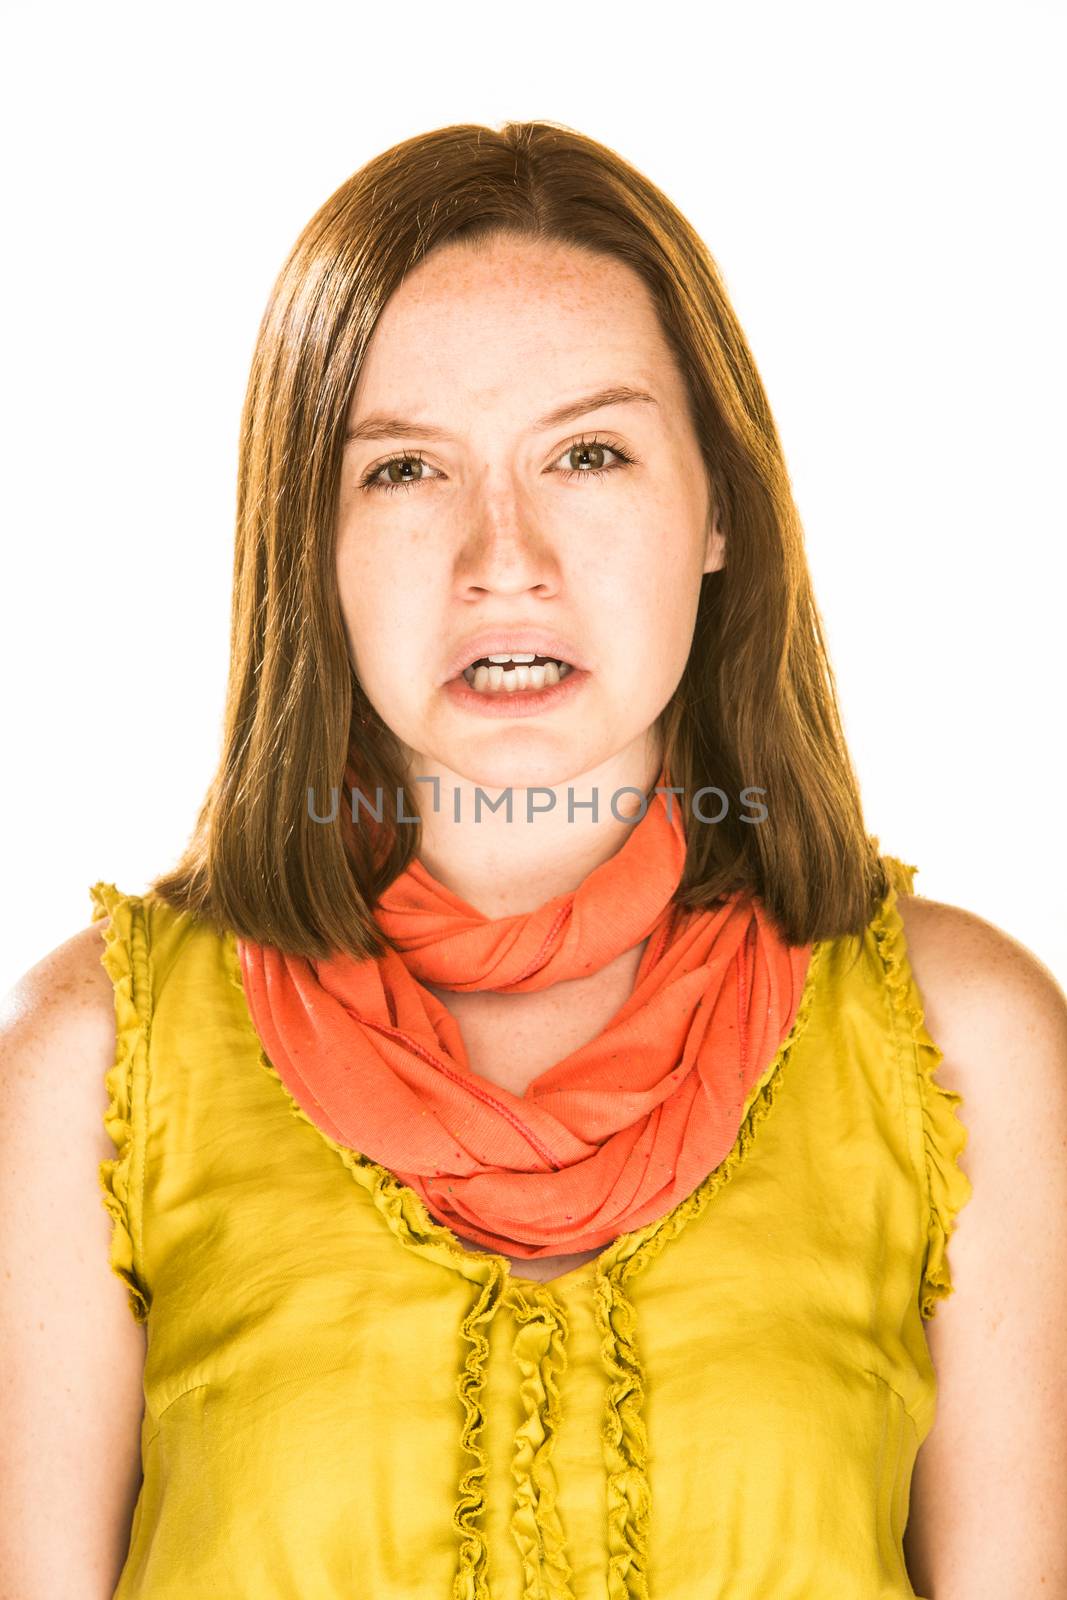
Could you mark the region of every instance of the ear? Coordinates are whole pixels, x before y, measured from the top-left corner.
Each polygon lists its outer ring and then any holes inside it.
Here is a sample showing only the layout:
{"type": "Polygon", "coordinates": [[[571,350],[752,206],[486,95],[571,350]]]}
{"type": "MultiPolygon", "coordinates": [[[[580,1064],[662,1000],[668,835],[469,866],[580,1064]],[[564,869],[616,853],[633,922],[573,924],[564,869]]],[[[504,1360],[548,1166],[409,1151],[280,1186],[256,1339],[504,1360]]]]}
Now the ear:
{"type": "Polygon", "coordinates": [[[725,565],[725,537],[720,528],[718,509],[713,503],[709,516],[703,572],[708,573],[722,569],[725,565]]]}

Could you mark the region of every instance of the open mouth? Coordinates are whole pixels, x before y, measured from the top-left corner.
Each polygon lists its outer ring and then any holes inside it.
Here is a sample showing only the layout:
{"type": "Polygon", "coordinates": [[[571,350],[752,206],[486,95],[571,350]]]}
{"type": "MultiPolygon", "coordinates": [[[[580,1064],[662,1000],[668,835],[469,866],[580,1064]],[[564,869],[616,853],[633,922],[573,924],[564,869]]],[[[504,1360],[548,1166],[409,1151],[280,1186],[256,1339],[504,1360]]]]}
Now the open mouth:
{"type": "Polygon", "coordinates": [[[552,658],[531,654],[494,655],[477,659],[463,671],[462,676],[469,686],[477,692],[487,694],[511,694],[529,689],[540,690],[561,682],[573,670],[570,664],[552,658]]]}

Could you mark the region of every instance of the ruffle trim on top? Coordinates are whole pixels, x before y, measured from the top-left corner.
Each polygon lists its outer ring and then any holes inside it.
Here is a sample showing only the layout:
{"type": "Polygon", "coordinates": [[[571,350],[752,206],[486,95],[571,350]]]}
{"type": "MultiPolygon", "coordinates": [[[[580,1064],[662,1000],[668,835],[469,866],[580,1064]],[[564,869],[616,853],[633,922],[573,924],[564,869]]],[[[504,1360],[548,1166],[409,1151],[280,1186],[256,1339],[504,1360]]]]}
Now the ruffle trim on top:
{"type": "Polygon", "coordinates": [[[935,1315],[937,1302],[954,1292],[947,1247],[962,1208],[973,1195],[972,1184],[958,1161],[968,1141],[968,1128],[959,1120],[958,1109],[964,1102],[961,1094],[938,1083],[935,1076],[944,1055],[927,1031],[923,1007],[907,955],[906,936],[898,905],[899,893],[912,893],[915,867],[883,855],[891,888],[871,926],[882,958],[896,1015],[903,1019],[917,1056],[924,1137],[927,1217],[927,1238],[919,1293],[921,1315],[927,1321],[935,1315]]]}
{"type": "MultiPolygon", "coordinates": [[[[520,1325],[513,1350],[523,1376],[522,1395],[526,1419],[516,1435],[513,1471],[518,1486],[512,1529],[524,1561],[524,1600],[572,1600],[571,1570],[565,1556],[551,1455],[560,1415],[556,1375],[565,1369],[567,1317],[547,1286],[511,1279],[504,1257],[473,1252],[460,1245],[450,1230],[434,1221],[420,1196],[379,1163],[333,1140],[302,1110],[265,1054],[247,1009],[235,937],[224,940],[229,978],[242,997],[242,1010],[261,1065],[279,1087],[293,1115],[310,1126],[340,1158],[402,1244],[482,1285],[482,1290],[463,1324],[463,1336],[472,1346],[458,1380],[458,1393],[467,1414],[461,1442],[477,1462],[463,1477],[453,1521],[462,1541],[452,1600],[489,1600],[487,1543],[481,1523],[488,1462],[478,1438],[484,1423],[481,1399],[489,1344],[480,1327],[490,1322],[505,1297],[520,1325]]],[[[648,1549],[650,1498],[647,1470],[647,1437],[643,1419],[644,1378],[636,1345],[634,1309],[623,1285],[657,1258],[664,1246],[700,1215],[745,1160],[758,1127],[772,1107],[782,1071],[808,1024],[829,944],[815,940],[798,1008],[788,1035],[747,1096],[736,1140],[728,1154],[689,1196],[663,1217],[616,1238],[595,1260],[594,1306],[608,1386],[601,1432],[607,1470],[608,1600],[648,1600],[648,1549]]]]}
{"type": "Polygon", "coordinates": [[[104,1205],[113,1222],[109,1258],[111,1269],[126,1283],[131,1311],[136,1321],[145,1323],[151,1299],[141,1269],[140,1211],[132,1169],[134,1154],[134,1076],[143,1083],[147,1069],[147,1050],[150,1021],[150,984],[147,942],[140,900],[122,893],[112,884],[98,882],[90,887],[94,923],[109,917],[101,960],[114,985],[116,1025],[116,1057],[104,1078],[108,1101],[102,1120],[118,1154],[98,1166],[104,1205]]]}
{"type": "Polygon", "coordinates": [[[650,1265],[668,1243],[697,1218],[740,1168],[747,1156],[759,1126],[772,1108],[786,1063],[807,1027],[829,946],[826,940],[814,942],[800,1002],[790,1030],[770,1063],[749,1091],[733,1148],[691,1194],[663,1218],[617,1240],[597,1263],[594,1312],[602,1335],[601,1354],[610,1381],[601,1433],[607,1467],[608,1554],[608,1600],[648,1600],[648,1544],[651,1503],[647,1467],[647,1435],[643,1418],[644,1378],[636,1341],[636,1313],[623,1285],[650,1265]]]}
{"type": "Polygon", "coordinates": [[[459,1561],[451,1600],[491,1600],[488,1578],[488,1545],[481,1521],[485,1507],[485,1484],[488,1472],[488,1456],[479,1438],[485,1422],[482,1399],[489,1342],[482,1328],[491,1322],[499,1307],[507,1266],[497,1256],[474,1254],[458,1244],[450,1231],[433,1220],[419,1195],[380,1164],[330,1138],[300,1106],[265,1053],[247,1007],[235,936],[229,933],[223,942],[228,978],[241,996],[242,1011],[261,1066],[277,1085],[294,1117],[312,1127],[365,1191],[395,1237],[405,1247],[455,1270],[482,1287],[462,1325],[462,1336],[471,1346],[457,1380],[457,1392],[465,1417],[461,1438],[463,1448],[476,1459],[461,1479],[452,1523],[460,1537],[459,1561]]]}
{"type": "MultiPolygon", "coordinates": [[[[491,1322],[499,1304],[503,1273],[496,1263],[490,1263],[491,1271],[473,1307],[462,1323],[462,1335],[471,1345],[456,1387],[466,1415],[460,1439],[464,1450],[475,1457],[475,1463],[460,1479],[458,1500],[453,1516],[453,1525],[461,1537],[459,1564],[453,1587],[453,1600],[490,1600],[488,1581],[488,1548],[484,1531],[479,1521],[485,1510],[484,1490],[488,1468],[487,1455],[478,1438],[485,1421],[482,1400],[486,1361],[489,1351],[488,1339],[478,1325],[491,1322]]],[[[377,1205],[384,1194],[383,1187],[377,1186],[371,1193],[377,1205]]],[[[410,1243],[403,1233],[397,1233],[404,1243],[410,1243]]]]}
{"type": "Polygon", "coordinates": [[[550,1456],[560,1421],[560,1400],[557,1379],[565,1371],[568,1322],[564,1311],[546,1287],[522,1286],[509,1294],[509,1304],[518,1325],[512,1351],[521,1375],[520,1393],[525,1417],[515,1436],[512,1470],[516,1483],[515,1506],[510,1525],[522,1559],[524,1578],[523,1600],[573,1600],[572,1569],[565,1554],[565,1539],[557,1507],[558,1488],[550,1456]]]}

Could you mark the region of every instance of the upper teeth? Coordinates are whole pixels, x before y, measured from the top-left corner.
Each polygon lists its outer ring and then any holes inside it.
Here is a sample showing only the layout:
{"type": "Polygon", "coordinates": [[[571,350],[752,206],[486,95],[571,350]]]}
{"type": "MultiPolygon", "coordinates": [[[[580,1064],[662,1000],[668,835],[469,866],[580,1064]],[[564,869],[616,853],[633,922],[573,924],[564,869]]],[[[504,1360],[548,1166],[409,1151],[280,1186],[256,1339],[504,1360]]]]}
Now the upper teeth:
{"type": "MultiPolygon", "coordinates": [[[[537,658],[535,653],[517,653],[513,654],[492,654],[475,659],[483,659],[492,664],[532,664],[537,658]]],[[[555,658],[560,665],[559,658],[555,658]]]]}
{"type": "Polygon", "coordinates": [[[541,665],[535,665],[538,655],[531,653],[499,653],[479,659],[481,664],[471,663],[462,674],[471,687],[482,692],[512,691],[530,688],[538,690],[558,683],[572,670],[568,663],[542,656],[541,665]],[[510,665],[511,671],[504,670],[510,665]]]}

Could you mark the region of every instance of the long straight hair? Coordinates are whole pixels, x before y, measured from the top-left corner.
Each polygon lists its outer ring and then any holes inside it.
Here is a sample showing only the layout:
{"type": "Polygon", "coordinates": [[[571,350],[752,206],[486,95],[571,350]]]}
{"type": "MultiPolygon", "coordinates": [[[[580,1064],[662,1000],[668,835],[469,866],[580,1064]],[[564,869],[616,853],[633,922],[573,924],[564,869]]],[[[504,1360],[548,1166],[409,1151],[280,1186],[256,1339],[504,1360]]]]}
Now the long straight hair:
{"type": "Polygon", "coordinates": [[[782,449],[760,377],[714,261],[690,223],[652,182],[610,149],[558,123],[508,122],[499,129],[458,124],[413,137],[378,155],[343,183],[307,223],[281,269],[260,324],[241,421],[229,678],[220,761],[176,869],[153,880],[151,893],[246,939],[317,959],[342,950],[359,959],[379,955],[391,944],[373,918],[378,897],[419,851],[420,825],[389,825],[393,795],[415,816],[400,744],[366,698],[349,658],[333,563],[345,421],[367,348],[385,304],[407,275],[439,245],[503,234],[565,244],[625,263],[646,283],[684,379],[726,550],[726,566],[703,577],[690,656],[659,724],[667,770],[686,798],[711,785],[731,795],[758,788],[769,815],[759,826],[732,809],[714,826],[686,826],[688,856],[674,902],[688,909],[710,909],[739,887],[756,893],[791,943],[862,932],[890,885],[877,840],[867,834],[782,449]],[[350,763],[368,800],[383,790],[385,818],[372,834],[342,824],[351,800],[350,763]],[[309,791],[321,801],[337,788],[342,825],[326,826],[311,815],[309,791]]]}

